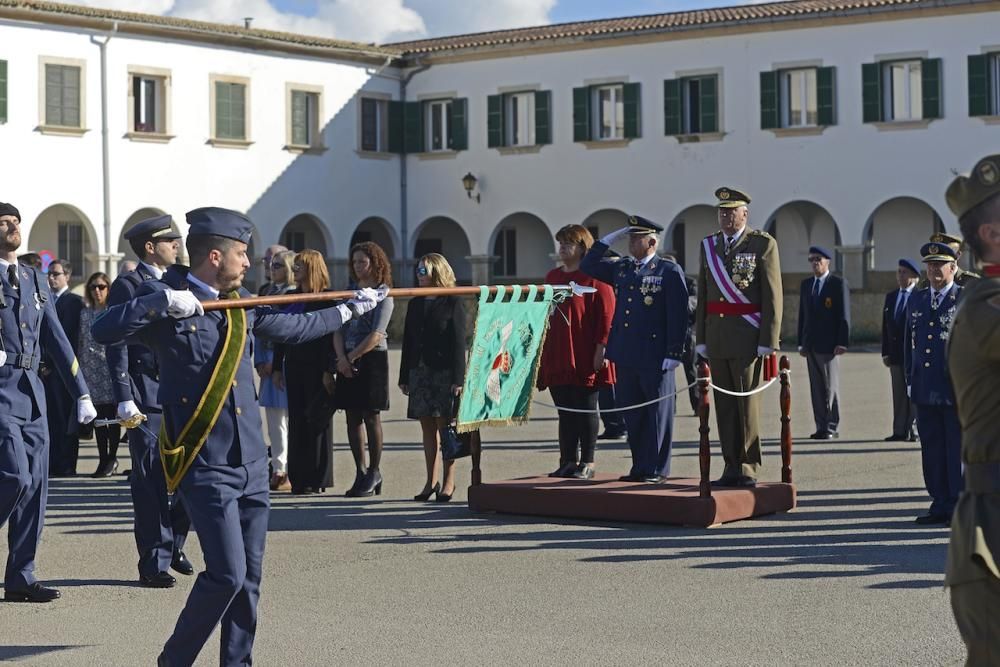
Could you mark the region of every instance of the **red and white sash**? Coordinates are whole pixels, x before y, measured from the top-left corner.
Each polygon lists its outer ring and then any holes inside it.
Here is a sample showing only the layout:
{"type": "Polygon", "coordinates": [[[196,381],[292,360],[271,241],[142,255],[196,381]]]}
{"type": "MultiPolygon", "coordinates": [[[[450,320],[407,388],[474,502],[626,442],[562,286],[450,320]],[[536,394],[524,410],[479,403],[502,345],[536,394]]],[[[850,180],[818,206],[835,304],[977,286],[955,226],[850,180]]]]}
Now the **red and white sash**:
{"type": "MultiPolygon", "coordinates": [[[[722,259],[715,250],[714,235],[703,238],[703,247],[707,261],[709,270],[725,299],[732,304],[751,304],[750,300],[743,294],[733,281],[726,269],[722,259]]],[[[741,316],[754,327],[759,329],[761,325],[761,316],[759,312],[750,314],[742,314],[741,316]]]]}

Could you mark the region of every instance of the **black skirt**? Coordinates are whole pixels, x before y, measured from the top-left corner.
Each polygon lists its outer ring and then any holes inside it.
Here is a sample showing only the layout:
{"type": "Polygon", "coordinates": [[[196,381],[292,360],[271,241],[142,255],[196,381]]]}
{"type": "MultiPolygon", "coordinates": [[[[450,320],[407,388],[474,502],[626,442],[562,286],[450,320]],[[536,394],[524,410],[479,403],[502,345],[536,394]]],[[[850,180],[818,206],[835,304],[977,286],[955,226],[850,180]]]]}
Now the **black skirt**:
{"type": "Polygon", "coordinates": [[[337,408],[344,410],[371,411],[383,411],[389,409],[388,383],[389,379],[388,352],[384,350],[372,350],[361,357],[354,363],[358,371],[351,379],[339,373],[336,380],[335,399],[337,408]]]}

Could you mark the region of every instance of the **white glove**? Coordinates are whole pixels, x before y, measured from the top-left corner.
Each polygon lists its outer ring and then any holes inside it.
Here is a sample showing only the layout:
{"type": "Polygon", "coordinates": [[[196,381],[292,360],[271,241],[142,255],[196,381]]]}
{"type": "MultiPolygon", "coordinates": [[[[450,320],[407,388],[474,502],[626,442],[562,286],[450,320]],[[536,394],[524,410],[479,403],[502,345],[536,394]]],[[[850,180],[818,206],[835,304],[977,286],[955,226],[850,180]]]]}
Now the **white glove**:
{"type": "Polygon", "coordinates": [[[701,357],[706,359],[708,358],[707,345],[705,344],[697,344],[695,348],[696,354],[701,357]]]}
{"type": "Polygon", "coordinates": [[[79,397],[77,406],[78,412],[78,422],[81,424],[86,424],[92,422],[97,416],[97,411],[89,395],[79,397]]]}
{"type": "Polygon", "coordinates": [[[347,301],[347,306],[357,315],[362,315],[374,309],[385,296],[379,290],[375,290],[371,288],[364,288],[359,290],[355,291],[355,297],[347,301]]]}
{"type": "Polygon", "coordinates": [[[141,413],[140,412],[136,405],[131,399],[127,401],[123,401],[118,403],[116,416],[119,421],[125,421],[141,413]]]}
{"type": "Polygon", "coordinates": [[[178,290],[166,289],[167,301],[167,314],[176,319],[181,319],[204,314],[204,310],[201,303],[193,293],[187,290],[178,290]]]}
{"type": "Polygon", "coordinates": [[[630,227],[626,227],[628,226],[622,228],[608,234],[599,240],[602,243],[609,246],[611,245],[620,238],[625,235],[630,231],[630,227]]]}
{"type": "Polygon", "coordinates": [[[678,367],[682,363],[680,361],[675,359],[669,358],[664,358],[662,365],[662,371],[672,371],[678,367]]]}
{"type": "Polygon", "coordinates": [[[765,346],[757,346],[757,356],[761,357],[768,356],[774,352],[773,348],[765,346]]]}
{"type": "Polygon", "coordinates": [[[0,366],[4,365],[6,362],[7,358],[7,354],[4,350],[0,350],[0,366]]]}

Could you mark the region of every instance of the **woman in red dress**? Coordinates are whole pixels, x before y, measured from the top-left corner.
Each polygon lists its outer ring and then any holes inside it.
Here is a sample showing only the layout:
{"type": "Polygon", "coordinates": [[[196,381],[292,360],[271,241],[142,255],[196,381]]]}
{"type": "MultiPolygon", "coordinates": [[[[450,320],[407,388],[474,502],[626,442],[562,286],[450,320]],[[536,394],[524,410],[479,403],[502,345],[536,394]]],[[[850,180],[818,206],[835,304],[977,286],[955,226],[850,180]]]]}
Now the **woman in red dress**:
{"type": "Polygon", "coordinates": [[[567,299],[553,309],[543,350],[537,385],[539,389],[548,388],[555,405],[589,412],[573,412],[559,411],[558,425],[560,452],[559,467],[549,476],[591,479],[594,473],[594,456],[599,423],[597,409],[599,388],[615,383],[614,366],[603,356],[615,307],[615,297],[610,286],[594,279],[579,270],[581,260],[594,241],[590,232],[581,225],[571,224],[560,229],[554,236],[559,244],[558,253],[562,265],[546,274],[545,282],[551,284],[567,284],[571,282],[596,288],[595,292],[567,299]]]}

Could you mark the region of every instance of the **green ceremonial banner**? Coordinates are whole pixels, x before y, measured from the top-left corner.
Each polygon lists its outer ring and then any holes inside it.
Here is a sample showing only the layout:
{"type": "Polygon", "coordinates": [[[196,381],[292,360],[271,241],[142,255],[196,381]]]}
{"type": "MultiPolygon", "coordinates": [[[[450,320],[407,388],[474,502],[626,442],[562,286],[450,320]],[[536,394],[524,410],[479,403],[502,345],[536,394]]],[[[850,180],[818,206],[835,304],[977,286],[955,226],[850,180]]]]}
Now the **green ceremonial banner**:
{"type": "Polygon", "coordinates": [[[482,285],[474,336],[457,419],[459,432],[468,432],[485,425],[510,425],[526,422],[540,360],[540,353],[547,329],[553,294],[552,286],[546,285],[540,299],[537,286],[522,287],[515,285],[500,288],[491,302],[489,288],[482,285]]]}

